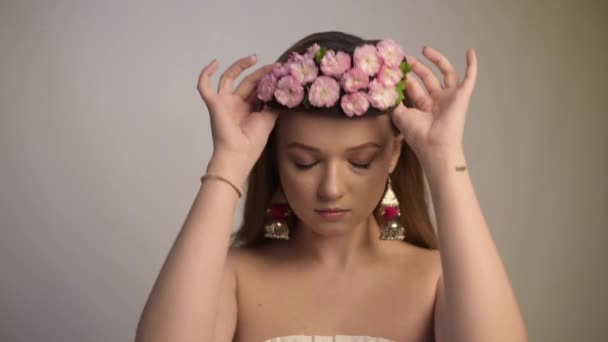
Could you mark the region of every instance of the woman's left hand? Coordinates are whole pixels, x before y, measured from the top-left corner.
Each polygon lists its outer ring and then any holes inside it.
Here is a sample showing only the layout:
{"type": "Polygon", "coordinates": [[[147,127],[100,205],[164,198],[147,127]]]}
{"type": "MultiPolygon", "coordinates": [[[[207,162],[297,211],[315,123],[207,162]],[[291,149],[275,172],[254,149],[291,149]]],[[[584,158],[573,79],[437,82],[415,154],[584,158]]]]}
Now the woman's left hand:
{"type": "Polygon", "coordinates": [[[414,151],[419,159],[426,160],[434,156],[455,153],[463,154],[463,137],[465,121],[471,96],[475,86],[477,75],[477,62],[476,51],[472,48],[467,50],[467,67],[464,79],[461,83],[456,71],[448,59],[439,52],[429,47],[425,47],[422,51],[423,55],[435,64],[444,76],[444,85],[439,81],[430,68],[413,56],[406,57],[412,71],[423,81],[426,91],[418,81],[412,77],[406,78],[406,93],[413,101],[415,108],[408,108],[401,102],[391,116],[394,123],[399,128],[408,144],[414,151]]]}

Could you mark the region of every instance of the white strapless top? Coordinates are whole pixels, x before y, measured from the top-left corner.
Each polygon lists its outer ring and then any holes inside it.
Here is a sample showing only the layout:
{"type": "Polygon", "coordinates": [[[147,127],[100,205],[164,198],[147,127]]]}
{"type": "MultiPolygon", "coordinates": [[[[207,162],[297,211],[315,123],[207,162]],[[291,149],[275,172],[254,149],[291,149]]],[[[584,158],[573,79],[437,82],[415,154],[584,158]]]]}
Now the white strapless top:
{"type": "Polygon", "coordinates": [[[340,335],[330,336],[321,336],[299,335],[292,335],[288,336],[276,337],[263,342],[396,342],[396,341],[381,337],[363,336],[340,335]]]}

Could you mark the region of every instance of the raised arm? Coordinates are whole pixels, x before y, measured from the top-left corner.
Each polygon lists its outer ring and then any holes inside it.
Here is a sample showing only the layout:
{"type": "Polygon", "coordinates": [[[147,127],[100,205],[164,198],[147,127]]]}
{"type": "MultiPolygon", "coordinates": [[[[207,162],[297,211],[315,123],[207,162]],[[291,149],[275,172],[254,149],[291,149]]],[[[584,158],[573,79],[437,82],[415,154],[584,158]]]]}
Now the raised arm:
{"type": "Polygon", "coordinates": [[[229,244],[230,237],[238,196],[235,190],[225,183],[215,180],[202,183],[185,221],[165,261],[149,296],[137,328],[136,342],[169,341],[210,341],[213,330],[216,311],[229,244]]]}
{"type": "MultiPolygon", "coordinates": [[[[223,177],[228,182],[213,178],[206,178],[202,183],[185,221],[162,267],[144,308],[136,332],[135,342],[192,342],[211,341],[216,336],[222,336],[229,342],[232,338],[223,332],[214,335],[219,298],[228,298],[234,306],[236,301],[222,295],[222,286],[226,280],[234,289],[234,277],[224,273],[231,271],[227,259],[234,216],[239,193],[231,186],[242,189],[250,171],[260,155],[276,120],[276,114],[269,112],[252,112],[257,98],[251,95],[259,79],[270,70],[271,66],[263,66],[247,77],[233,91],[233,80],[247,68],[255,63],[255,56],[248,56],[237,61],[222,74],[217,93],[211,90],[209,78],[217,68],[217,61],[213,62],[204,68],[199,78],[198,89],[209,110],[214,146],[214,152],[207,168],[207,174],[223,177]]],[[[219,326],[231,325],[235,322],[220,322],[219,326]]],[[[227,317],[221,313],[220,318],[227,317]]]]}
{"type": "Polygon", "coordinates": [[[468,170],[456,170],[459,166],[467,164],[463,154],[447,154],[425,162],[424,167],[429,182],[436,218],[442,268],[443,272],[438,282],[435,312],[435,331],[438,342],[454,341],[521,342],[528,341],[527,331],[514,293],[504,266],[493,240],[477,199],[468,170]]]}
{"type": "Polygon", "coordinates": [[[465,77],[461,83],[454,68],[444,55],[431,48],[425,47],[422,52],[440,70],[444,77],[443,84],[425,64],[412,56],[406,56],[412,71],[422,80],[424,87],[415,79],[407,77],[406,92],[415,104],[415,108],[407,108],[400,104],[393,114],[393,119],[420,160],[429,184],[436,216],[442,272],[438,282],[435,312],[435,330],[437,341],[472,342],[526,342],[528,338],[524,321],[504,267],[478,203],[467,168],[462,142],[466,115],[477,77],[477,57],[474,49],[467,50],[467,67],[465,77]]]}

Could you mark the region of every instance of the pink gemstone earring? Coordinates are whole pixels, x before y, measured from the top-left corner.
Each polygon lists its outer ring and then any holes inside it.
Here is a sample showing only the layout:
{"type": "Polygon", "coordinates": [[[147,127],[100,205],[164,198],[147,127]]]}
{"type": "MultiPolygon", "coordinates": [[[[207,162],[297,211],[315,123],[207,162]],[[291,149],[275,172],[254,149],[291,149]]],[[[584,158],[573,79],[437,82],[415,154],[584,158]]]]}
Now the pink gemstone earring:
{"type": "Polygon", "coordinates": [[[385,221],[380,230],[380,240],[404,240],[405,236],[404,233],[404,229],[397,220],[400,215],[399,203],[395,195],[391,185],[391,180],[389,176],[386,190],[381,202],[381,204],[378,210],[378,214],[382,215],[385,221]]]}
{"type": "Polygon", "coordinates": [[[270,208],[267,209],[266,214],[269,222],[264,226],[265,232],[265,237],[275,239],[289,240],[289,228],[286,220],[292,213],[292,212],[280,188],[273,196],[270,208]]]}

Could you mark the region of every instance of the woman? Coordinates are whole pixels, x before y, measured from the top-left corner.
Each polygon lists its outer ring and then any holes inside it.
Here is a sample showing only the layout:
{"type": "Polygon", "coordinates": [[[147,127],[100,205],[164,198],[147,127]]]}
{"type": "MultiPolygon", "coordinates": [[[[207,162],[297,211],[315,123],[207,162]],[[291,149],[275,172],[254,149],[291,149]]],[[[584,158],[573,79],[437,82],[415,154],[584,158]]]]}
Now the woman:
{"type": "Polygon", "coordinates": [[[394,40],[369,41],[341,32],[323,32],[307,36],[285,52],[276,64],[260,67],[235,87],[233,80],[257,61],[254,55],[239,59],[222,74],[216,93],[208,80],[218,67],[216,60],[202,69],[198,89],[210,112],[214,151],[196,199],[149,296],[137,330],[137,341],[502,341],[528,341],[525,325],[506,273],[476,199],[467,169],[462,143],[466,112],[476,82],[477,62],[474,49],[467,50],[467,72],[462,82],[449,61],[440,52],[427,47],[421,52],[443,72],[443,85],[421,60],[407,56],[394,40]],[[230,231],[237,202],[248,179],[243,226],[231,239],[230,231]],[[428,215],[423,173],[428,181],[437,222],[438,241],[428,215]],[[423,82],[405,77],[411,69],[423,82]]]}

